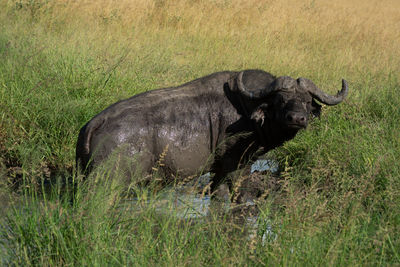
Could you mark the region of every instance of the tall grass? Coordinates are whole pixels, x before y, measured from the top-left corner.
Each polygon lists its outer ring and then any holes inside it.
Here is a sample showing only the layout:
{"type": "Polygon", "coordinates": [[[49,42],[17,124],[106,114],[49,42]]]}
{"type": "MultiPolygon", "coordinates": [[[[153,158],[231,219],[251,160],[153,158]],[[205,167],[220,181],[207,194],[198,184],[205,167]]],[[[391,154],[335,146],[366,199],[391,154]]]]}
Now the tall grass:
{"type": "MultiPolygon", "coordinates": [[[[8,202],[6,229],[2,230],[3,253],[10,263],[38,265],[69,265],[73,263],[87,265],[150,265],[154,264],[177,265],[351,265],[391,265],[400,263],[400,198],[399,168],[400,148],[400,98],[398,92],[400,85],[400,3],[394,0],[344,1],[297,1],[161,0],[42,1],[0,0],[0,156],[1,194],[8,202]],[[171,214],[160,216],[149,206],[129,211],[121,210],[120,187],[109,186],[105,175],[97,178],[105,182],[92,185],[78,182],[74,195],[57,191],[63,185],[54,185],[53,192],[41,193],[44,183],[73,178],[75,144],[79,128],[94,115],[115,101],[155,88],[176,85],[218,70],[239,70],[247,68],[261,68],[274,74],[310,78],[322,89],[334,94],[339,89],[341,77],[349,81],[350,91],[348,98],[339,106],[323,108],[322,116],[294,139],[274,151],[282,170],[281,190],[268,196],[261,209],[261,218],[268,222],[252,241],[226,218],[218,218],[199,224],[180,221],[171,214]],[[276,237],[261,241],[262,231],[271,226],[276,237]],[[19,183],[19,194],[9,190],[9,183],[19,183]]],[[[137,196],[147,196],[145,191],[137,196]]]]}

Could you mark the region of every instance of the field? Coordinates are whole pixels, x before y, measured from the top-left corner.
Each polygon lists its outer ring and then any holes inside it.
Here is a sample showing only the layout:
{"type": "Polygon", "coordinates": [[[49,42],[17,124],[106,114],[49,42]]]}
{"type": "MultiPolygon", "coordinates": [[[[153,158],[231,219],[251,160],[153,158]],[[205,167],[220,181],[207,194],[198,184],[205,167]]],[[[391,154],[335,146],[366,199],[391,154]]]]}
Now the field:
{"type": "Polygon", "coordinates": [[[275,265],[400,266],[400,2],[395,0],[316,1],[312,0],[121,0],[77,1],[55,0],[0,0],[0,264],[54,266],[62,265],[117,266],[198,266],[275,265]],[[260,204],[259,228],[256,235],[246,234],[246,227],[227,216],[213,216],[199,223],[178,218],[173,211],[159,215],[154,204],[159,196],[156,190],[133,187],[138,200],[134,207],[125,204],[126,188],[110,180],[106,171],[97,173],[87,182],[74,173],[75,144],[79,129],[93,116],[114,102],[151,89],[177,85],[216,71],[249,69],[260,68],[278,76],[307,77],[324,90],[334,95],[340,87],[342,77],[348,81],[350,90],[347,99],[338,106],[324,107],[321,118],[313,121],[308,129],[272,152],[280,164],[281,187],[279,191],[270,193],[260,204]],[[265,238],[265,234],[270,227],[275,234],[265,238]]]}

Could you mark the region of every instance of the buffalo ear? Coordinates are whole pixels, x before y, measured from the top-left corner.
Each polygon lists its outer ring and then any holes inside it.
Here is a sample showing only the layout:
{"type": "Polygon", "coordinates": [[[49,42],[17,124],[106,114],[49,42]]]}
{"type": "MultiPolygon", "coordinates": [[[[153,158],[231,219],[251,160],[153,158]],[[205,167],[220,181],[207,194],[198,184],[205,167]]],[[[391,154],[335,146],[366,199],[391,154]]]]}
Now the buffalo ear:
{"type": "Polygon", "coordinates": [[[253,111],[250,118],[256,122],[259,123],[261,123],[261,127],[263,125],[265,117],[265,112],[268,106],[268,104],[262,104],[253,111]]]}
{"type": "Polygon", "coordinates": [[[312,113],[314,117],[319,117],[321,113],[321,105],[320,105],[313,99],[312,98],[311,109],[311,113],[312,113]]]}

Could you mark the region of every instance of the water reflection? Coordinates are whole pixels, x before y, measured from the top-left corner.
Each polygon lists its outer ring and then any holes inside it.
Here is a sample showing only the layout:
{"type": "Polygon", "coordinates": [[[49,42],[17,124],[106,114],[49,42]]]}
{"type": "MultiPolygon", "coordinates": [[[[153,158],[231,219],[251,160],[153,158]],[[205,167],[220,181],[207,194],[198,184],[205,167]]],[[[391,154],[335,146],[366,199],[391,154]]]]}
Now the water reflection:
{"type": "Polygon", "coordinates": [[[252,164],[251,169],[251,173],[255,172],[256,171],[261,172],[265,171],[269,171],[272,173],[277,173],[279,169],[279,166],[277,161],[272,159],[258,159],[252,164]]]}
{"type": "MultiPolygon", "coordinates": [[[[147,203],[156,209],[155,210],[161,214],[173,214],[179,218],[184,219],[201,219],[209,215],[211,200],[209,195],[200,194],[188,189],[194,187],[199,188],[203,188],[210,183],[210,173],[206,173],[193,181],[188,185],[182,186],[178,188],[170,189],[165,190],[163,193],[159,194],[157,200],[148,201],[147,203]]],[[[262,237],[262,242],[264,243],[268,240],[273,240],[277,238],[273,231],[270,223],[266,220],[262,220],[257,216],[248,216],[245,223],[248,230],[249,228],[249,238],[253,238],[259,233],[262,237]]],[[[252,164],[251,169],[251,173],[268,171],[272,173],[277,173],[279,168],[278,162],[272,159],[259,159],[252,164]]],[[[230,202],[225,203],[221,203],[223,209],[227,211],[232,207],[230,202]]],[[[130,205],[137,203],[138,199],[131,199],[130,205]]],[[[247,206],[256,205],[252,201],[245,204],[247,206]]],[[[139,210],[140,205],[136,206],[139,210]]]]}

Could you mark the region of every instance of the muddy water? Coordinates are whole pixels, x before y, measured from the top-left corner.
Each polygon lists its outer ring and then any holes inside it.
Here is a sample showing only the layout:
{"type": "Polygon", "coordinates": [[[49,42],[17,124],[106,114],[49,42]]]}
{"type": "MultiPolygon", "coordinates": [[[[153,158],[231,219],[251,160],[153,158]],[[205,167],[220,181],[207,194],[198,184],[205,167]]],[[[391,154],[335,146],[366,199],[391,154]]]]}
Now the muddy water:
{"type": "MultiPolygon", "coordinates": [[[[173,211],[178,218],[200,218],[205,216],[208,214],[210,205],[210,196],[195,193],[190,189],[194,186],[197,188],[202,188],[210,183],[210,173],[206,173],[200,177],[188,186],[184,186],[177,188],[166,190],[161,194],[160,194],[155,203],[151,203],[159,212],[166,213],[173,211]],[[170,206],[172,202],[174,206],[170,206]]],[[[272,173],[278,172],[278,164],[275,160],[266,159],[264,160],[257,160],[251,167],[251,173],[256,172],[270,171],[272,173]]],[[[131,204],[136,205],[139,199],[134,198],[129,200],[131,204]]],[[[230,202],[224,203],[227,209],[229,209],[230,202]]],[[[246,205],[254,205],[254,203],[250,202],[246,205]]]]}
{"type": "MultiPolygon", "coordinates": [[[[192,219],[201,220],[207,217],[210,213],[211,207],[210,208],[211,201],[210,196],[197,193],[192,191],[185,187],[166,190],[157,199],[146,202],[154,208],[161,214],[172,214],[182,219],[192,219]]],[[[268,221],[262,220],[257,216],[248,216],[245,221],[246,227],[249,231],[249,238],[253,238],[261,228],[263,242],[277,238],[271,226],[268,221]]],[[[278,164],[275,160],[269,159],[263,159],[261,160],[257,160],[251,167],[251,173],[267,171],[277,174],[279,168],[278,164]]],[[[210,174],[208,173],[196,179],[197,187],[203,187],[210,182],[210,174]]],[[[125,208],[128,203],[134,209],[142,206],[138,203],[140,200],[134,198],[123,204],[125,208]]],[[[229,211],[231,207],[231,203],[229,202],[221,203],[222,209],[229,211]]],[[[250,206],[255,205],[252,201],[245,203],[245,205],[250,206]]]]}

